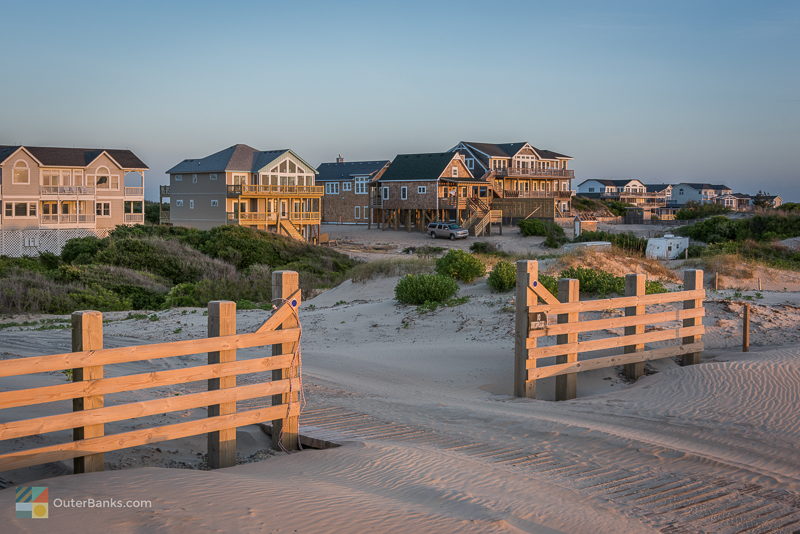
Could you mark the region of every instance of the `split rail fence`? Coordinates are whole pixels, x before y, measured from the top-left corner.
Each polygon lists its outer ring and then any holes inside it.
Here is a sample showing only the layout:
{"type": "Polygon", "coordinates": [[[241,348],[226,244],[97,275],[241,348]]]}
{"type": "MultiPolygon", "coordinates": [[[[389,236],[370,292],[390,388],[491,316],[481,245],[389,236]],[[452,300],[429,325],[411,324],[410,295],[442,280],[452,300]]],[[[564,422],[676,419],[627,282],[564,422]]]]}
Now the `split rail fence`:
{"type": "Polygon", "coordinates": [[[212,468],[232,466],[236,460],[236,428],[272,420],[274,446],[288,450],[298,449],[301,381],[300,374],[300,325],[297,313],[301,297],[297,272],[277,270],[272,277],[273,297],[283,302],[255,332],[240,334],[236,333],[236,304],[228,301],[215,301],[208,304],[208,338],[115,348],[103,348],[102,313],[95,311],[79,311],[72,315],[72,353],[27,357],[0,361],[0,378],[72,369],[70,383],[0,392],[0,411],[72,399],[72,412],[0,423],[0,441],[72,429],[73,441],[0,454],[0,471],[71,459],[76,473],[102,470],[105,452],[203,434],[208,434],[208,465],[212,468]],[[106,365],[208,353],[206,365],[109,377],[103,376],[106,365]],[[207,417],[180,423],[156,426],[107,435],[104,424],[202,407],[207,407],[207,417]],[[106,406],[105,395],[194,382],[207,380],[207,391],[106,406]],[[237,350],[272,345],[272,356],[237,360],[237,350]],[[272,380],[237,386],[237,375],[271,371],[272,380]],[[237,401],[271,397],[271,406],[237,411],[237,401]]]}
{"type": "Polygon", "coordinates": [[[576,397],[577,372],[624,365],[627,378],[636,379],[643,374],[645,361],[681,355],[683,365],[698,364],[703,348],[702,337],[704,333],[702,318],[705,314],[704,306],[703,273],[700,269],[684,271],[684,291],[646,295],[644,274],[630,274],[625,277],[625,297],[581,301],[579,297],[579,280],[562,278],[558,283],[558,299],[538,281],[538,261],[517,261],[514,394],[521,397],[536,398],[536,380],[556,377],[555,400],[568,400],[576,397]],[[588,333],[624,327],[624,335],[582,340],[580,336],[588,333]],[[587,319],[581,317],[581,313],[614,310],[624,308],[624,316],[587,319]],[[621,349],[621,354],[580,359],[580,354],[605,349],[621,349]],[[647,313],[647,305],[679,304],[679,309],[647,313]],[[678,344],[648,349],[647,344],[677,340],[678,344]],[[657,326],[647,332],[647,326],[678,321],[682,325],[677,327],[657,326]],[[541,346],[547,336],[555,336],[555,345],[541,346]]]}

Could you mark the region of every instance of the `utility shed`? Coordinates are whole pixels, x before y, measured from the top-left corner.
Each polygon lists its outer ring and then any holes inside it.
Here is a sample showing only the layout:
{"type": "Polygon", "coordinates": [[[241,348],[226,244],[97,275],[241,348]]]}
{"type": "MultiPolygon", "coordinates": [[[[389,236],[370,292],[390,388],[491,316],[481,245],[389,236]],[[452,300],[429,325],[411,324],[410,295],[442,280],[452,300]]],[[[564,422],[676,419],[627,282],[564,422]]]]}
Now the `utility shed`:
{"type": "Polygon", "coordinates": [[[664,237],[647,239],[646,257],[657,259],[676,259],[682,256],[688,248],[689,244],[689,237],[677,237],[671,234],[666,234],[664,237]]]}

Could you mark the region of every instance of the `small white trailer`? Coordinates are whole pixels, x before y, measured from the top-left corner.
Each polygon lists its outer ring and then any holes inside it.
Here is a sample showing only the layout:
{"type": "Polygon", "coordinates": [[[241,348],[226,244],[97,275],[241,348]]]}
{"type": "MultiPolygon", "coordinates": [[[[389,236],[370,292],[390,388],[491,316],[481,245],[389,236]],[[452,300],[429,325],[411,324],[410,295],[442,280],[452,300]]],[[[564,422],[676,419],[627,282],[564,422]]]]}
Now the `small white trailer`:
{"type": "Polygon", "coordinates": [[[646,249],[646,257],[657,259],[676,259],[682,257],[689,246],[689,237],[678,237],[667,233],[664,237],[648,239],[646,249]]]}

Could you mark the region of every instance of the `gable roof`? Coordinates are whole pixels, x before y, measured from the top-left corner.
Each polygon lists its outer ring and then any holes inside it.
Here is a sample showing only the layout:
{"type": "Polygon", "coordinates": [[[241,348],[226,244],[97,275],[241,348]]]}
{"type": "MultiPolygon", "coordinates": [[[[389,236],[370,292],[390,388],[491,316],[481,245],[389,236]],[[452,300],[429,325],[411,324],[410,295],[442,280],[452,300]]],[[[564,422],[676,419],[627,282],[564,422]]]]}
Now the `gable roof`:
{"type": "Polygon", "coordinates": [[[380,160],[376,161],[367,161],[345,162],[339,163],[335,162],[327,163],[322,163],[317,169],[318,174],[317,181],[346,180],[353,178],[355,176],[373,176],[390,163],[390,160],[380,160]]]}
{"type": "Polygon", "coordinates": [[[474,157],[478,159],[484,169],[488,169],[489,158],[494,157],[511,158],[525,146],[528,145],[543,159],[572,159],[571,157],[549,150],[537,148],[526,142],[503,143],[499,144],[477,142],[461,141],[452,151],[458,151],[458,146],[462,145],[466,146],[474,157]]]}
{"type": "Polygon", "coordinates": [[[244,172],[257,172],[264,167],[284,154],[290,153],[315,173],[314,167],[307,163],[290,149],[260,151],[244,144],[237,144],[200,159],[186,159],[165,172],[169,174],[198,173],[235,171],[244,172]]]}
{"type": "Polygon", "coordinates": [[[671,187],[671,185],[669,184],[645,184],[647,192],[661,192],[671,187]]]}
{"type": "Polygon", "coordinates": [[[148,166],[131,151],[123,149],[96,149],[53,147],[34,147],[22,145],[11,146],[3,145],[0,149],[0,162],[4,161],[20,147],[26,150],[44,166],[67,167],[86,167],[105,152],[124,169],[147,170],[148,166]]]}
{"type": "Polygon", "coordinates": [[[600,183],[607,186],[615,186],[617,187],[626,185],[633,181],[638,181],[641,183],[638,179],[619,179],[615,180],[611,179],[589,179],[583,181],[579,186],[579,187],[583,185],[588,182],[592,181],[600,183]]]}
{"type": "Polygon", "coordinates": [[[452,152],[441,152],[438,153],[402,154],[396,156],[380,179],[380,181],[405,180],[437,180],[445,171],[449,164],[457,155],[452,152]]]}
{"type": "Polygon", "coordinates": [[[677,185],[685,185],[697,190],[707,189],[718,190],[731,190],[731,188],[725,185],[702,183],[688,183],[684,182],[677,185]]]}

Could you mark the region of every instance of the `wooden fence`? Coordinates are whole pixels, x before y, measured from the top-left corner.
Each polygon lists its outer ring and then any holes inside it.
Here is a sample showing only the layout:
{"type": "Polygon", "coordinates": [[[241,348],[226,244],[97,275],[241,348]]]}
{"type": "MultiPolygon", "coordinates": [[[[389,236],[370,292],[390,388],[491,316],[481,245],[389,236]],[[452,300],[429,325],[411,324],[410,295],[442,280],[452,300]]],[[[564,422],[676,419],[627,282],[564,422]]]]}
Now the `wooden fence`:
{"type": "Polygon", "coordinates": [[[556,376],[556,401],[576,398],[576,374],[581,371],[624,365],[626,377],[635,379],[643,374],[645,361],[681,355],[683,365],[699,363],[702,344],[704,307],[703,272],[699,270],[684,271],[684,291],[645,295],[645,274],[630,274],[625,277],[625,297],[580,301],[578,279],[561,279],[558,283],[558,299],[538,281],[538,262],[525,260],[517,262],[515,361],[514,395],[522,397],[536,398],[536,380],[556,376]],[[578,339],[581,334],[624,327],[624,335],[585,340],[578,339]],[[613,310],[624,308],[624,317],[581,319],[581,313],[613,310]],[[579,358],[580,354],[605,349],[622,349],[621,354],[583,359],[579,358]],[[663,304],[683,304],[679,309],[647,313],[646,306],[663,304]],[[646,344],[676,340],[677,345],[649,349],[646,344]],[[681,321],[678,327],[661,326],[646,332],[646,326],[681,321]],[[555,345],[539,346],[547,336],[556,336],[555,345]],[[548,316],[555,316],[556,322],[548,321],[548,316]]]}
{"type": "Polygon", "coordinates": [[[102,314],[95,311],[79,311],[72,315],[72,353],[0,360],[0,378],[72,369],[71,383],[0,392],[0,410],[68,400],[73,402],[73,411],[0,424],[0,440],[12,440],[46,433],[73,429],[73,441],[0,454],[0,472],[49,462],[73,459],[75,473],[103,470],[103,453],[158,442],[208,433],[208,463],[211,468],[234,466],[236,458],[236,428],[265,421],[273,421],[273,443],[286,450],[298,449],[301,380],[300,375],[300,325],[297,311],[301,298],[297,272],[279,271],[272,274],[273,298],[283,302],[255,332],[240,334],[236,333],[236,304],[228,301],[210,302],[208,306],[208,338],[115,348],[103,348],[102,314]],[[207,365],[109,377],[104,377],[104,366],[195,354],[208,353],[207,365]],[[132,419],[207,406],[207,418],[106,435],[104,424],[132,419]],[[207,380],[207,391],[176,396],[105,406],[105,395],[157,387],[188,383],[207,380]],[[272,355],[236,361],[237,349],[272,345],[272,355]],[[272,380],[236,387],[237,375],[272,371],[272,380]],[[271,406],[238,411],[236,402],[272,396],[271,406]]]}

